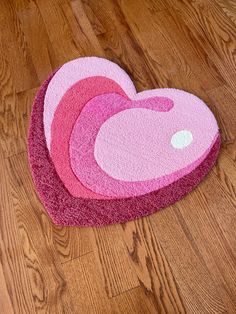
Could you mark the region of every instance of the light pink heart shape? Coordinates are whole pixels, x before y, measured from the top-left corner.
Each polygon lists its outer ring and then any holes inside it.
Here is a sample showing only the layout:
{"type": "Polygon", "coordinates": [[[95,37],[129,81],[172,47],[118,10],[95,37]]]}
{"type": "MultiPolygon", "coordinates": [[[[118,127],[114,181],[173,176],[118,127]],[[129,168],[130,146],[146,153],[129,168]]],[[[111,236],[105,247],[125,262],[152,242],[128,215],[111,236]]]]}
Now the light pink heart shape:
{"type": "Polygon", "coordinates": [[[215,141],[216,134],[214,128],[209,128],[209,124],[204,124],[200,130],[199,125],[200,110],[195,110],[195,118],[189,119],[192,111],[179,112],[168,98],[149,98],[137,101],[132,101],[117,94],[103,94],[90,100],[82,110],[74,126],[70,139],[70,158],[71,166],[79,181],[89,189],[97,193],[108,196],[125,197],[141,195],[164,187],[189,173],[205,159],[215,141]],[[174,148],[171,144],[171,136],[180,130],[190,130],[194,140],[188,147],[181,149],[174,148]],[[123,120],[117,118],[118,114],[124,116],[123,120]],[[141,110],[137,116],[137,109],[141,110]],[[202,134],[206,134],[203,138],[202,134]]]}
{"type": "MultiPolygon", "coordinates": [[[[114,63],[104,59],[93,57],[75,59],[64,65],[49,79],[43,84],[36,97],[31,116],[31,121],[29,133],[29,157],[34,180],[40,196],[50,216],[56,224],[75,226],[99,226],[112,223],[122,222],[148,215],[175,202],[191,191],[204,177],[212,167],[218,155],[220,144],[220,140],[217,123],[213,115],[204,102],[197,97],[184,91],[173,89],[158,89],[136,93],[134,86],[128,75],[114,63]],[[183,164],[177,164],[178,171],[188,168],[187,172],[182,174],[171,183],[159,187],[151,192],[144,195],[121,198],[106,195],[106,191],[101,191],[102,195],[97,193],[100,182],[97,178],[96,187],[92,192],[91,186],[85,187],[86,181],[81,182],[80,174],[75,175],[77,167],[83,170],[80,165],[74,165],[74,169],[71,168],[69,150],[76,128],[83,125],[89,130],[79,119],[80,114],[86,113],[86,106],[102,94],[115,93],[131,103],[140,100],[147,102],[149,98],[155,98],[162,97],[170,99],[175,105],[169,111],[161,114],[170,115],[166,120],[159,117],[153,119],[153,115],[148,116],[148,121],[152,121],[149,134],[155,133],[155,121],[162,123],[161,129],[174,131],[173,127],[181,121],[181,129],[186,130],[186,124],[193,134],[193,140],[191,144],[183,148],[182,153],[183,164]],[[61,119],[57,119],[57,114],[62,108],[61,104],[69,94],[73,95],[75,84],[80,84],[84,80],[98,82],[96,76],[102,77],[105,83],[102,87],[98,85],[84,86],[82,96],[78,90],[74,95],[83,100],[79,109],[77,101],[73,105],[73,120],[68,126],[71,133],[67,132],[65,146],[56,147],[63,157],[66,150],[66,161],[69,166],[73,179],[71,186],[76,182],[78,196],[74,196],[66,186],[62,178],[62,174],[55,165],[53,152],[54,140],[57,141],[58,136],[63,138],[67,123],[63,123],[64,127],[60,131],[60,126],[63,119],[68,122],[66,114],[72,114],[68,111],[62,110],[61,119]],[[184,158],[184,153],[192,149],[191,159],[184,158]],[[54,133],[54,125],[58,131],[54,133]],[[183,167],[185,161],[188,166],[183,167]],[[47,150],[52,146],[52,151],[47,150]]],[[[98,165],[103,172],[110,176],[110,180],[120,180],[125,183],[145,186],[144,181],[147,185],[153,180],[135,181],[139,177],[127,167],[127,172],[119,174],[116,167],[110,166],[109,161],[114,157],[115,145],[120,135],[117,131],[121,126],[126,131],[133,132],[126,123],[136,117],[140,122],[145,115],[130,115],[130,108],[126,108],[115,115],[110,116],[101,124],[96,136],[94,134],[96,151],[93,155],[98,165]],[[103,143],[111,132],[115,133],[116,141],[112,140],[113,147],[109,152],[109,147],[103,143]],[[132,179],[136,177],[134,181],[127,181],[127,177],[132,179]]],[[[133,141],[135,132],[140,130],[136,129],[127,140],[126,144],[133,141]]],[[[172,148],[177,152],[179,144],[178,140],[174,141],[177,146],[172,148]]],[[[143,177],[147,176],[147,172],[139,172],[143,177]]],[[[164,178],[163,172],[155,180],[164,178]]],[[[119,148],[124,156],[124,146],[119,148]]],[[[168,155],[169,161],[175,161],[172,157],[168,155]]],[[[170,143],[165,135],[165,144],[170,143]]],[[[160,153],[162,145],[156,150],[160,153]]],[[[156,110],[155,115],[160,114],[156,110]]],[[[63,171],[63,162],[61,167],[63,171]]],[[[157,141],[158,137],[153,140],[157,141]]]]}

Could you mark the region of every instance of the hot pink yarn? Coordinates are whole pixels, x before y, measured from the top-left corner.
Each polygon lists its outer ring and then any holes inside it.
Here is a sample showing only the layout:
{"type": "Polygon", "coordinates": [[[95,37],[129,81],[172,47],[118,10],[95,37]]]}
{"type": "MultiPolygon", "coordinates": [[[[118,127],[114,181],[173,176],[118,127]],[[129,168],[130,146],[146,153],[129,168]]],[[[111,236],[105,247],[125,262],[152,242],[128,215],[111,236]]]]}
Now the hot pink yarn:
{"type": "Polygon", "coordinates": [[[66,226],[100,226],[108,224],[119,223],[128,221],[148,215],[175,202],[180,199],[196,187],[209,171],[215,163],[220,147],[220,136],[218,134],[206,158],[190,173],[186,175],[169,185],[156,191],[144,195],[120,199],[102,200],[75,197],[70,194],[59,177],[56,171],[48,150],[45,137],[43,120],[44,104],[44,99],[48,84],[53,76],[44,82],[35,99],[32,111],[31,118],[28,141],[28,147],[29,159],[35,184],[40,197],[43,203],[54,223],[66,226]]]}

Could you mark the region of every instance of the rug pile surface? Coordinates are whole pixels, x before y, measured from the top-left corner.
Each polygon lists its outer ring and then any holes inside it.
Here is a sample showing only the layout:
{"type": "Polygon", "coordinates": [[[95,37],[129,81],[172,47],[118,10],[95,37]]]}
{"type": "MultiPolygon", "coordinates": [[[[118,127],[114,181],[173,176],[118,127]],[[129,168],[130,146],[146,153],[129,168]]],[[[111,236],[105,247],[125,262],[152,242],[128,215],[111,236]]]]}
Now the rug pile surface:
{"type": "Polygon", "coordinates": [[[215,163],[220,147],[220,137],[217,123],[212,113],[204,102],[196,96],[181,90],[167,88],[150,90],[137,93],[133,83],[127,73],[117,65],[105,59],[94,57],[78,58],[66,63],[46,80],[38,91],[33,106],[29,131],[28,144],[29,159],[33,177],[40,198],[54,223],[67,226],[98,226],[124,222],[149,215],[175,202],[183,197],[199,184],[215,163]]]}

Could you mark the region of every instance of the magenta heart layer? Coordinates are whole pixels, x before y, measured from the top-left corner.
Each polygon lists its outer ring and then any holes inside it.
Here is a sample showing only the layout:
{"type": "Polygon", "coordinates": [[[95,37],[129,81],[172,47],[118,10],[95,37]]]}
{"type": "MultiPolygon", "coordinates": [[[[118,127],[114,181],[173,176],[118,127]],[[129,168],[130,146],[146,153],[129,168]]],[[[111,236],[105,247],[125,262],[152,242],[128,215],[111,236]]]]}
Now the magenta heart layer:
{"type": "Polygon", "coordinates": [[[34,180],[40,196],[53,221],[57,224],[76,226],[97,226],[127,221],[148,215],[175,202],[193,189],[211,169],[218,155],[220,144],[220,138],[217,124],[213,115],[206,105],[197,97],[184,91],[173,89],[158,89],[136,93],[134,85],[127,74],[115,64],[105,59],[90,57],[74,60],[64,65],[43,84],[36,97],[32,112],[29,134],[29,157],[34,180]]]}

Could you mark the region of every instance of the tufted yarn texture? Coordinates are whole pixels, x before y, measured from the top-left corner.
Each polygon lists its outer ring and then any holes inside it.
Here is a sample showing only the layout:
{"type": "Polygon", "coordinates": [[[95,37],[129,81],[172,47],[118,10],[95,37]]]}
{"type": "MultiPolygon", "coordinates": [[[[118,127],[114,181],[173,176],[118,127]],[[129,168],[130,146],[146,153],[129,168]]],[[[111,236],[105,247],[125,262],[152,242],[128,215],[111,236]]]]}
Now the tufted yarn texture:
{"type": "MultiPolygon", "coordinates": [[[[90,90],[84,86],[84,101],[79,112],[67,114],[72,119],[64,142],[56,137],[60,135],[60,119],[54,121],[50,116],[52,131],[46,141],[44,112],[45,96],[49,85],[55,74],[55,72],[43,83],[36,96],[32,109],[28,140],[28,153],[33,179],[39,195],[50,217],[55,224],[67,226],[100,226],[117,223],[121,223],[149,215],[177,201],[193,190],[202,180],[214,165],[220,148],[220,136],[218,130],[205,150],[205,141],[199,142],[202,149],[201,158],[194,159],[187,171],[177,176],[172,176],[173,180],[169,181],[162,180],[160,185],[155,187],[148,192],[138,194],[135,188],[131,194],[122,192],[119,186],[148,186],[149,181],[131,182],[122,182],[113,188],[115,193],[106,192],[106,188],[97,188],[102,182],[99,178],[96,171],[100,172],[101,176],[107,178],[110,185],[116,181],[103,171],[96,162],[93,155],[94,147],[82,147],[89,144],[94,145],[96,135],[101,125],[94,131],[93,129],[99,118],[103,124],[112,114],[109,107],[106,111],[102,111],[102,101],[95,102],[91,111],[86,112],[87,105],[97,97],[99,100],[100,95],[109,95],[112,90],[116,90],[116,97],[121,97],[118,102],[114,101],[115,112],[123,110],[127,105],[125,99],[130,102],[128,94],[117,84],[117,80],[112,81],[111,78],[103,77],[85,78],[91,86],[90,90]],[[55,158],[61,159],[57,155],[62,147],[61,142],[65,147],[62,155],[66,157],[66,167],[81,188],[71,191],[64,181],[67,175],[61,176],[61,172],[55,167],[55,158]],[[86,133],[87,127],[93,130],[92,141],[83,142],[83,136],[80,137],[82,130],[86,133]],[[95,188],[82,181],[92,177],[95,188]],[[97,170],[88,166],[92,157],[97,170]],[[71,150],[76,157],[70,169],[71,159],[71,150]],[[79,154],[84,148],[86,157],[81,159],[79,154]],[[98,92],[91,96],[91,90],[98,88],[98,92]],[[97,120],[94,108],[100,109],[97,120]],[[78,172],[74,169],[76,162],[79,162],[78,172]],[[85,120],[80,119],[80,112],[84,114],[85,120]],[[89,149],[91,158],[86,159],[89,149]],[[48,143],[51,143],[52,151],[48,147],[48,143]],[[89,120],[89,114],[94,114],[89,120]],[[81,167],[85,161],[88,163],[81,167]],[[101,83],[100,88],[96,87],[101,83]],[[79,174],[83,171],[83,176],[79,174]]],[[[176,101],[167,91],[158,96],[150,90],[149,97],[156,98],[160,110],[165,114],[174,109],[176,101]],[[165,103],[162,108],[161,102],[165,103]]],[[[141,108],[152,106],[152,102],[148,100],[145,94],[140,93],[135,96],[137,103],[141,103],[141,108]]],[[[72,111],[76,110],[76,101],[69,104],[68,99],[64,103],[64,109],[59,113],[65,120],[66,126],[66,112],[70,110],[70,106],[75,106],[72,111]]],[[[57,98],[58,103],[62,102],[64,97],[72,97],[67,92],[74,93],[73,88],[82,84],[73,82],[66,92],[65,90],[61,99],[57,98]]],[[[54,117],[57,117],[57,110],[63,107],[54,108],[54,117]]],[[[214,124],[212,133],[217,129],[214,124]]],[[[211,132],[211,120],[210,120],[209,132],[211,132]]],[[[78,92],[75,97],[81,97],[78,92]]],[[[65,168],[63,162],[61,168],[65,168]]],[[[213,119],[211,115],[209,119],[213,119]]]]}

